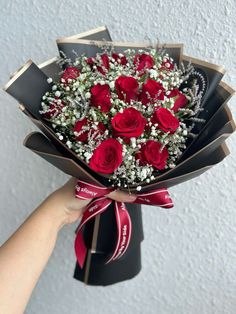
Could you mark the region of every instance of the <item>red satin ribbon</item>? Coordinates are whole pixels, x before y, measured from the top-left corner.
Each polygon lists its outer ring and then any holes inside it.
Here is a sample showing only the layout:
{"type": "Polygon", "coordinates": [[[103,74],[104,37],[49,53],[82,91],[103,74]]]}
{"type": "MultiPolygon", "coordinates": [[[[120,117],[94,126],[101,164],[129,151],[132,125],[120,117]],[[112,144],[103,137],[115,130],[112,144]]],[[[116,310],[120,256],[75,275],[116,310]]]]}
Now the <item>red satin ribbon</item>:
{"type": "MultiPolygon", "coordinates": [[[[112,202],[113,201],[105,196],[115,189],[105,187],[101,187],[79,180],[78,179],[75,189],[75,196],[79,199],[83,200],[94,199],[92,202],[88,204],[78,227],[74,245],[78,263],[82,269],[83,267],[87,253],[87,249],[84,243],[82,228],[86,223],[97,215],[105,211],[112,202]]],[[[115,201],[115,213],[118,233],[117,238],[116,247],[112,255],[106,263],[113,261],[121,257],[126,251],[129,245],[132,231],[132,223],[128,212],[124,203],[115,201]]],[[[169,208],[173,207],[173,203],[166,188],[160,188],[162,189],[157,189],[150,192],[137,194],[137,197],[133,203],[144,204],[155,206],[159,206],[165,208],[169,208]]]]}

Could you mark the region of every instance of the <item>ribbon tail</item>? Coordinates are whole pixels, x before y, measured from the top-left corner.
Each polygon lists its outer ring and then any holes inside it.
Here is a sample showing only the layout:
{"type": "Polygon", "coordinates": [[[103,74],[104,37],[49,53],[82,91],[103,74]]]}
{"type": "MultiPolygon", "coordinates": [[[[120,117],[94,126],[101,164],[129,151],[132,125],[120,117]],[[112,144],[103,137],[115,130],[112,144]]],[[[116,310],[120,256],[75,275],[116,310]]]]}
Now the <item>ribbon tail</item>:
{"type": "MultiPolygon", "coordinates": [[[[86,223],[97,215],[105,211],[112,201],[104,196],[112,191],[110,188],[98,186],[79,180],[75,189],[75,196],[80,200],[96,198],[86,207],[86,210],[83,215],[80,223],[76,231],[76,236],[74,246],[77,259],[79,266],[83,268],[88,250],[84,242],[82,228],[86,223]]],[[[128,212],[124,203],[119,202],[115,202],[115,212],[117,228],[117,237],[115,249],[111,256],[106,263],[107,264],[122,257],[127,250],[131,238],[132,230],[132,223],[128,212]]],[[[143,193],[138,194],[134,203],[163,207],[161,208],[169,208],[173,207],[173,203],[167,189],[165,187],[158,189],[143,193]]]]}
{"type": "Polygon", "coordinates": [[[150,192],[138,194],[136,199],[134,202],[134,203],[141,204],[145,204],[153,206],[158,206],[164,208],[172,208],[173,206],[173,202],[166,188],[162,188],[162,189],[153,190],[150,192]]]}
{"type": "Polygon", "coordinates": [[[115,202],[115,210],[117,226],[117,233],[118,231],[117,238],[116,247],[112,255],[106,263],[107,264],[122,257],[126,251],[129,245],[130,240],[132,231],[132,225],[130,217],[128,212],[124,203],[119,202],[115,202]]]}
{"type": "Polygon", "coordinates": [[[105,211],[107,207],[111,204],[112,201],[104,197],[103,197],[96,199],[90,203],[87,207],[87,208],[83,215],[80,223],[77,229],[77,232],[74,244],[75,253],[78,263],[82,270],[85,260],[87,253],[87,248],[84,242],[83,233],[82,229],[83,227],[86,223],[97,215],[100,214],[105,211]]]}
{"type": "Polygon", "coordinates": [[[82,232],[77,232],[77,233],[74,244],[75,251],[77,259],[77,261],[81,269],[83,268],[85,260],[87,253],[87,248],[84,242],[84,240],[82,232]]]}

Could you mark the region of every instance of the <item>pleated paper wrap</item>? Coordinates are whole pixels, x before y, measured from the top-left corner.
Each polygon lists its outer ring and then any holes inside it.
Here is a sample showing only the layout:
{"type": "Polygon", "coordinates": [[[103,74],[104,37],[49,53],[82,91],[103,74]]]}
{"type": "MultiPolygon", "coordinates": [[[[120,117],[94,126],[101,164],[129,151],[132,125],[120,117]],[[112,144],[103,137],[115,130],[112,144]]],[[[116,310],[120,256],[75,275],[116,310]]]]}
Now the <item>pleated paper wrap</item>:
{"type": "MultiPolygon", "coordinates": [[[[229,153],[225,140],[235,129],[235,125],[227,103],[235,91],[221,80],[226,72],[222,67],[184,55],[183,54],[183,44],[166,44],[162,46],[178,65],[182,62],[186,66],[190,61],[194,67],[196,77],[203,77],[205,82],[202,103],[204,110],[199,113],[198,117],[206,121],[202,123],[196,123],[192,132],[198,136],[188,142],[187,148],[180,159],[176,167],[161,174],[150,184],[142,183],[142,192],[164,187],[170,187],[189,180],[202,174],[216,164],[222,161],[229,153]]],[[[51,89],[51,85],[47,81],[48,76],[58,82],[61,70],[55,57],[38,66],[30,60],[20,69],[15,73],[5,87],[6,92],[13,96],[20,104],[20,108],[42,132],[33,132],[26,137],[24,145],[37,154],[65,173],[88,182],[101,186],[109,186],[108,179],[94,172],[73,152],[57,138],[51,126],[44,121],[39,113],[41,99],[45,92],[51,89]]],[[[139,273],[141,266],[141,243],[143,239],[143,231],[141,209],[140,204],[126,204],[129,213],[132,221],[133,229],[129,248],[121,258],[109,264],[103,263],[114,248],[116,235],[116,226],[113,202],[106,211],[87,224],[83,232],[86,245],[88,249],[85,265],[82,269],[76,264],[74,278],[92,285],[108,285],[132,278],[139,273]]],[[[76,55],[85,54],[90,57],[101,51],[102,45],[112,45],[117,52],[123,52],[126,48],[141,49],[146,49],[148,44],[141,44],[117,42],[112,42],[108,29],[103,26],[96,29],[73,36],[57,40],[58,50],[73,61],[76,55]]],[[[129,191],[136,192],[136,186],[130,186],[129,191]]]]}

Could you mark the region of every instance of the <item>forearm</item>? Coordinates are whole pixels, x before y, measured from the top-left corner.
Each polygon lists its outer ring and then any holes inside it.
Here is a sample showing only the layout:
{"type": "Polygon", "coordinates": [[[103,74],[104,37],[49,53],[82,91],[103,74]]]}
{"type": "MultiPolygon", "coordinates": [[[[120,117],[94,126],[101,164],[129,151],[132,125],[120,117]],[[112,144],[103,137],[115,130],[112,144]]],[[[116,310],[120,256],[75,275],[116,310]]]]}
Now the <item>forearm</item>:
{"type": "MultiPolygon", "coordinates": [[[[81,217],[84,209],[91,200],[79,200],[75,198],[74,189],[76,183],[76,179],[72,178],[63,186],[48,197],[27,219],[0,249],[0,313],[15,314],[23,313],[32,291],[52,252],[56,242],[58,232],[64,224],[72,223],[81,217]]],[[[128,195],[123,192],[114,191],[106,196],[117,201],[124,202],[132,202],[137,198],[133,195],[128,195]]]]}
{"type": "Polygon", "coordinates": [[[40,205],[19,228],[0,249],[0,313],[16,314],[23,312],[33,289],[52,252],[56,242],[58,232],[64,223],[66,218],[65,213],[57,208],[55,208],[55,204],[51,198],[49,198],[40,205]]]}

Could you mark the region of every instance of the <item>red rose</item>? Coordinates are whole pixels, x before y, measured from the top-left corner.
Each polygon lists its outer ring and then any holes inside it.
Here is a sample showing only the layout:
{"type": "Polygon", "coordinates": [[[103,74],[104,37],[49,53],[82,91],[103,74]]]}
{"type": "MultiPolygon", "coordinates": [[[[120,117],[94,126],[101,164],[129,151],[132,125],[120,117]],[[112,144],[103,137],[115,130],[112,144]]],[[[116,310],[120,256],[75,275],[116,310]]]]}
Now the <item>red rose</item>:
{"type": "Polygon", "coordinates": [[[96,139],[106,131],[106,129],[105,125],[101,122],[99,122],[97,126],[97,129],[94,128],[90,129],[91,136],[93,136],[93,139],[96,139]],[[92,135],[95,133],[96,133],[96,135],[92,135]]]}
{"type": "MultiPolygon", "coordinates": [[[[75,124],[73,131],[78,133],[83,130],[83,128],[86,124],[87,126],[87,118],[85,118],[81,120],[78,120],[75,124]]],[[[80,135],[76,136],[76,140],[79,141],[83,142],[87,142],[88,137],[88,133],[89,131],[87,130],[85,131],[83,131],[80,135]]]]}
{"type": "Polygon", "coordinates": [[[131,107],[126,109],[121,113],[117,113],[113,118],[111,122],[112,127],[114,136],[119,137],[131,138],[132,137],[138,137],[143,133],[145,126],[147,122],[146,120],[139,111],[134,108],[131,107]]]}
{"type": "Polygon", "coordinates": [[[165,70],[169,71],[174,69],[174,64],[170,62],[170,60],[166,58],[165,59],[162,63],[160,69],[161,70],[165,70]]]}
{"type": "Polygon", "coordinates": [[[134,78],[130,76],[121,76],[117,78],[115,82],[115,86],[119,99],[123,100],[128,103],[130,103],[131,100],[136,100],[138,97],[138,90],[139,86],[138,81],[134,78]]]}
{"type": "Polygon", "coordinates": [[[106,131],[106,128],[104,124],[105,123],[99,122],[97,126],[98,131],[102,134],[106,131]]]}
{"type": "Polygon", "coordinates": [[[140,95],[140,99],[142,103],[142,104],[146,105],[149,103],[153,104],[158,100],[164,100],[164,94],[165,90],[162,84],[152,79],[147,79],[146,83],[142,85],[142,91],[140,95]]]}
{"type": "Polygon", "coordinates": [[[144,73],[146,69],[150,69],[152,68],[154,64],[154,60],[153,59],[150,55],[144,53],[142,54],[137,54],[134,59],[134,64],[138,67],[136,68],[139,73],[140,71],[142,75],[144,73]]]}
{"type": "Polygon", "coordinates": [[[109,139],[104,140],[94,151],[92,156],[89,162],[89,166],[95,171],[106,174],[110,174],[114,172],[120,165],[122,162],[122,146],[117,140],[113,138],[109,138],[109,139]]]}
{"type": "MultiPolygon", "coordinates": [[[[98,71],[102,74],[105,75],[107,70],[109,70],[110,67],[109,62],[109,58],[107,54],[103,54],[99,57],[101,57],[102,66],[98,65],[96,66],[97,70],[98,71]]],[[[93,68],[93,66],[96,65],[97,61],[96,59],[92,57],[88,57],[86,60],[87,64],[91,67],[92,70],[93,68]]]]}
{"type": "Polygon", "coordinates": [[[123,56],[118,56],[120,55],[116,53],[112,53],[112,57],[116,62],[122,64],[120,65],[125,65],[127,64],[127,60],[126,56],[122,55],[123,56]]]}
{"type": "Polygon", "coordinates": [[[101,56],[102,66],[97,66],[97,70],[102,74],[105,75],[107,71],[108,71],[110,67],[109,62],[109,56],[108,58],[107,54],[102,54],[101,56]]]}
{"type": "Polygon", "coordinates": [[[95,106],[96,107],[100,106],[102,112],[107,112],[109,111],[111,106],[110,93],[109,85],[107,84],[102,85],[99,83],[98,83],[91,88],[91,105],[95,106]]]}
{"type": "Polygon", "coordinates": [[[92,57],[88,57],[86,60],[87,64],[91,67],[94,65],[95,59],[92,57]]]}
{"type": "Polygon", "coordinates": [[[101,57],[103,67],[105,67],[108,71],[109,69],[109,58],[107,54],[102,54],[101,57]]]}
{"type": "Polygon", "coordinates": [[[164,108],[159,108],[155,110],[151,119],[151,122],[154,124],[158,123],[158,128],[165,132],[169,132],[172,134],[174,133],[179,126],[179,121],[168,109],[164,108]]]}
{"type": "MultiPolygon", "coordinates": [[[[80,135],[76,136],[76,139],[77,141],[86,142],[88,141],[88,136],[90,132],[91,136],[96,132],[96,136],[95,134],[94,138],[95,139],[104,133],[106,129],[105,125],[101,122],[99,122],[97,126],[97,129],[91,128],[88,130],[83,131],[80,135]]],[[[85,119],[79,120],[77,121],[74,127],[73,131],[78,133],[83,130],[83,127],[89,124],[87,118],[83,118],[85,119]]]]}
{"type": "Polygon", "coordinates": [[[68,80],[71,79],[76,79],[80,74],[80,70],[75,67],[67,67],[64,71],[61,77],[65,82],[66,83],[68,83],[68,80]]]}
{"type": "Polygon", "coordinates": [[[167,159],[169,155],[168,150],[165,146],[161,151],[162,144],[159,142],[153,140],[149,140],[144,144],[142,145],[140,151],[135,155],[136,159],[140,160],[140,165],[144,165],[148,164],[154,167],[159,170],[161,170],[165,168],[167,159]]]}
{"type": "Polygon", "coordinates": [[[56,98],[54,101],[49,104],[49,109],[47,109],[48,111],[43,114],[44,118],[49,119],[53,117],[55,117],[61,113],[62,112],[62,108],[66,105],[62,102],[63,101],[59,102],[57,100],[56,98]]]}
{"type": "Polygon", "coordinates": [[[185,107],[187,105],[188,101],[187,97],[176,88],[176,89],[171,90],[170,94],[166,97],[170,98],[175,97],[175,100],[173,108],[170,108],[175,112],[176,112],[181,108],[185,107]]]}

